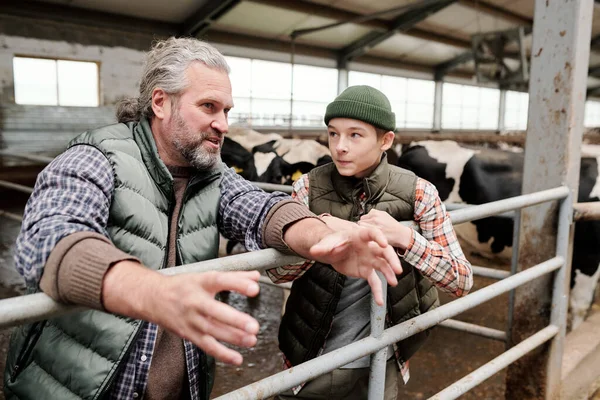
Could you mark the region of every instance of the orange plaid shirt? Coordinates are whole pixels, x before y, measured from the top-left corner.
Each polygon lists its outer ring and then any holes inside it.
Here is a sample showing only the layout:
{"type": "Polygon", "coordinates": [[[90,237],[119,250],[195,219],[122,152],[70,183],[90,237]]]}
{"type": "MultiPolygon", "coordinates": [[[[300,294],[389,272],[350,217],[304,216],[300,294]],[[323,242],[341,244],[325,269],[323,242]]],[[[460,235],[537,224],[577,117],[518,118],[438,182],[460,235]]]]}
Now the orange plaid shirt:
{"type": "MultiPolygon", "coordinates": [[[[442,202],[434,185],[421,178],[417,178],[415,191],[414,220],[419,226],[421,233],[413,230],[412,237],[408,246],[404,252],[397,249],[398,256],[416,268],[441,290],[459,297],[468,294],[473,282],[471,264],[465,257],[459,243],[450,218],[442,202]]],[[[297,264],[279,267],[267,270],[267,274],[273,282],[278,283],[290,282],[301,277],[315,262],[308,260],[297,264]]],[[[293,184],[292,198],[309,207],[309,181],[308,174],[304,174],[293,184]]],[[[394,344],[395,354],[404,382],[408,382],[409,376],[409,362],[401,359],[398,355],[397,349],[394,344]]],[[[302,389],[303,384],[292,389],[295,395],[302,389]]],[[[289,361],[284,357],[285,368],[293,367],[289,361]]]]}

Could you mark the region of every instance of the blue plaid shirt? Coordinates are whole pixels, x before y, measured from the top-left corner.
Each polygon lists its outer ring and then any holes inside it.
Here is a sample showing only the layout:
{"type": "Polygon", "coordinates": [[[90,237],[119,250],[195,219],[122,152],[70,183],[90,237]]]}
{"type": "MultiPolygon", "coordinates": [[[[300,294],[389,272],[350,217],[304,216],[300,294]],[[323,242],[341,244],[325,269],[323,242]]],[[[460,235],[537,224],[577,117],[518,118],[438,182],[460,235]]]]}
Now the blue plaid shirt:
{"type": "MultiPolygon", "coordinates": [[[[37,289],[47,259],[58,242],[72,233],[84,231],[95,232],[108,237],[107,224],[114,185],[113,171],[109,162],[101,152],[93,147],[81,145],[69,149],[51,162],[39,175],[33,192],[27,204],[20,234],[18,238],[15,259],[16,268],[24,278],[28,287],[37,289]]],[[[265,193],[236,174],[233,169],[226,168],[222,178],[218,220],[219,231],[224,237],[244,243],[250,251],[262,248],[262,225],[267,214],[273,205],[290,197],[282,193],[265,193]]],[[[110,399],[142,398],[145,391],[157,333],[157,325],[143,321],[141,332],[129,355],[126,364],[116,378],[110,392],[110,399]]],[[[188,341],[184,340],[185,355],[190,387],[191,399],[198,399],[200,384],[204,378],[201,374],[199,349],[188,341]]]]}

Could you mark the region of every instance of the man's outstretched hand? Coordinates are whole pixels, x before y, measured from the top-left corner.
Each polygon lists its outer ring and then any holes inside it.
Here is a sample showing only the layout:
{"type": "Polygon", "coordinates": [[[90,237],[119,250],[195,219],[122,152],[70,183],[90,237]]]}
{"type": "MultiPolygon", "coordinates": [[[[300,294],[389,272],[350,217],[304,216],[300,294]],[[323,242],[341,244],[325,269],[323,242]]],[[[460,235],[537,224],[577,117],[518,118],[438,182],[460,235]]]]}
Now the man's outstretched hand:
{"type": "Polygon", "coordinates": [[[375,300],[379,306],[383,304],[382,284],[375,270],[381,271],[391,286],[397,285],[396,275],[402,273],[402,268],[397,254],[389,244],[384,234],[379,229],[372,227],[361,227],[354,224],[354,228],[328,234],[317,243],[312,246],[309,251],[311,258],[324,263],[331,264],[336,271],[348,276],[367,279],[371,288],[375,300]]]}

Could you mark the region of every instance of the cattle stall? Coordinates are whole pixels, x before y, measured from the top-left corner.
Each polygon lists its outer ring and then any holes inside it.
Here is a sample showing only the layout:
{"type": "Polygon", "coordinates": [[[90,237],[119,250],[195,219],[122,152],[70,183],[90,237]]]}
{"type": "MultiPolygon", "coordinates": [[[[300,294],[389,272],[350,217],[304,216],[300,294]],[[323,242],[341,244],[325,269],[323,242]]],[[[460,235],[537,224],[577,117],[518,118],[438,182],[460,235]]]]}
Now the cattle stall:
{"type": "MultiPolygon", "coordinates": [[[[431,312],[386,330],[373,330],[372,336],[287,371],[279,373],[221,397],[225,399],[246,399],[265,398],[341,366],[368,353],[375,353],[392,343],[431,327],[506,292],[511,292],[509,325],[506,333],[507,351],[453,384],[433,397],[437,399],[455,399],[505,367],[509,367],[506,385],[506,398],[558,398],[561,390],[561,362],[566,328],[568,281],[571,266],[569,256],[573,246],[573,207],[579,183],[580,152],[585,86],[593,4],[592,0],[554,1],[536,0],[528,128],[526,137],[522,196],[450,212],[455,224],[515,210],[513,262],[510,276],[431,312]]],[[[45,294],[37,294],[0,301],[0,327],[12,326],[81,310],[53,302],[45,294]]],[[[281,255],[272,249],[193,264],[162,271],[168,274],[196,272],[211,270],[259,270],[300,261],[297,257],[281,255]]],[[[375,372],[370,399],[383,398],[381,372],[375,372]]],[[[373,371],[380,371],[384,357],[372,362],[373,371]]],[[[374,307],[373,316],[381,315],[381,309],[374,307]]]]}

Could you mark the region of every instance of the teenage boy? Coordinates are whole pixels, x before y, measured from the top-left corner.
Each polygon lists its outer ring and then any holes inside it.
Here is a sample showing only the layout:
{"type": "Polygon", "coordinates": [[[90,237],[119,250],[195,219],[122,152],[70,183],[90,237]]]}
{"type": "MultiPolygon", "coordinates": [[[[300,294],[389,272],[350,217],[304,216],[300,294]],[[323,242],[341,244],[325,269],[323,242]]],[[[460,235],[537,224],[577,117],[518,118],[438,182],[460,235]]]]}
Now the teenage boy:
{"type": "MultiPolygon", "coordinates": [[[[378,90],[369,86],[354,86],[348,88],[327,106],[324,122],[327,126],[332,163],[314,169],[301,177],[294,183],[292,196],[318,214],[334,229],[350,223],[379,227],[401,260],[403,268],[396,287],[388,286],[386,326],[392,326],[429,311],[439,304],[437,288],[457,296],[465,296],[472,287],[472,270],[459,244],[450,219],[433,185],[408,171],[388,164],[385,151],[394,143],[395,115],[386,96],[378,90]],[[413,220],[418,223],[421,233],[399,223],[404,220],[413,220]]],[[[279,331],[279,342],[288,368],[294,366],[369,336],[371,295],[366,281],[341,275],[327,265],[307,260],[302,269],[282,267],[268,271],[274,281],[294,281],[279,331]]],[[[369,378],[369,355],[281,394],[280,399],[367,399],[369,378]]],[[[422,332],[389,347],[385,389],[385,399],[397,399],[399,368],[405,383],[408,379],[408,360],[423,343],[428,333],[422,332]]]]}

